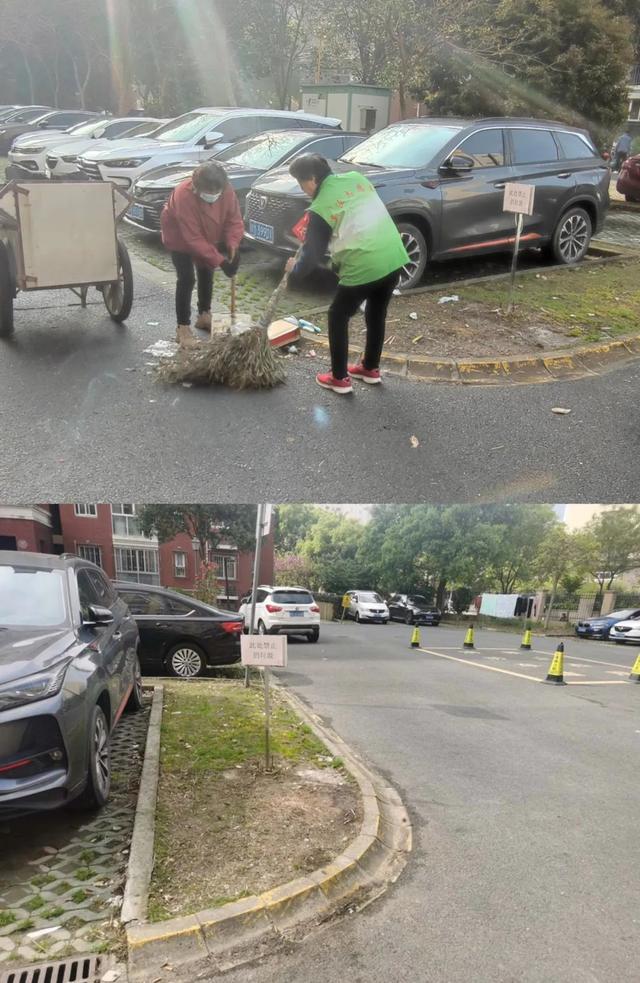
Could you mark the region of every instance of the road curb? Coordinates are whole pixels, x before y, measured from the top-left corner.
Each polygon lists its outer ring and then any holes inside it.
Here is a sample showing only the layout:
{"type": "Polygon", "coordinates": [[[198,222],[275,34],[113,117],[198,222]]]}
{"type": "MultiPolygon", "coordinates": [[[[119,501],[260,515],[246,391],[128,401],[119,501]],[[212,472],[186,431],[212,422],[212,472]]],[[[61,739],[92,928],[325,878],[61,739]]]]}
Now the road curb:
{"type": "Polygon", "coordinates": [[[290,691],[279,685],[279,691],[297,715],[344,765],[359,786],[363,805],[363,820],[358,834],[341,855],[320,869],[259,895],[184,917],[151,924],[139,919],[126,925],[129,954],[129,972],[132,983],[147,983],[151,979],[160,983],[195,979],[198,973],[222,972],[277,951],[305,937],[313,928],[337,915],[347,907],[360,909],[379,897],[397,879],[407,862],[412,846],[412,828],[408,814],[396,790],[372,771],[338,735],[331,731],[290,691]]]}
{"type": "Polygon", "coordinates": [[[163,704],[163,686],[154,686],[143,765],[136,809],[123,901],[120,917],[122,924],[145,919],[147,912],[148,893],[153,867],[156,806],[160,759],[160,740],[163,704]]]}

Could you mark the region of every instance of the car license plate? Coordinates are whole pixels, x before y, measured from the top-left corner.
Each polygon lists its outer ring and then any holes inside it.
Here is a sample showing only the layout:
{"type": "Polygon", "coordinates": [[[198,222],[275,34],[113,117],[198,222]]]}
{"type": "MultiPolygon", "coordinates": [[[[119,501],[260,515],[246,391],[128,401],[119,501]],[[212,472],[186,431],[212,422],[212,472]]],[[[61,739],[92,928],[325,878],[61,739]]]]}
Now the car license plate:
{"type": "Polygon", "coordinates": [[[271,243],[274,243],[274,227],[269,225],[250,220],[249,229],[250,234],[259,240],[271,243]]]}
{"type": "Polygon", "coordinates": [[[300,618],[304,617],[304,611],[300,610],[295,610],[290,612],[290,617],[300,618]]]}
{"type": "Polygon", "coordinates": [[[139,220],[143,221],[145,216],[144,213],[144,206],[137,204],[132,204],[129,209],[128,213],[130,218],[139,220]]]}

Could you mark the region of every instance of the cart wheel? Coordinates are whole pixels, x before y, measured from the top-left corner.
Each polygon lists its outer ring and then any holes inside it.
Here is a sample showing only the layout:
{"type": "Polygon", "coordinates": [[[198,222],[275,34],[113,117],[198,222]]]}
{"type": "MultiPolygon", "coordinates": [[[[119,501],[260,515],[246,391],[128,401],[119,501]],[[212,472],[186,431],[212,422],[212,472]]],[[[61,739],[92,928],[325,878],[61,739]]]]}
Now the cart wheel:
{"type": "Polygon", "coordinates": [[[15,288],[8,249],[3,242],[0,242],[0,337],[9,337],[13,332],[14,325],[13,310],[13,302],[15,295],[15,288]]]}
{"type": "Polygon", "coordinates": [[[131,263],[126,245],[118,238],[118,267],[119,273],[118,280],[104,285],[102,292],[105,305],[112,319],[119,323],[125,321],[131,312],[133,301],[133,277],[131,263]]]}

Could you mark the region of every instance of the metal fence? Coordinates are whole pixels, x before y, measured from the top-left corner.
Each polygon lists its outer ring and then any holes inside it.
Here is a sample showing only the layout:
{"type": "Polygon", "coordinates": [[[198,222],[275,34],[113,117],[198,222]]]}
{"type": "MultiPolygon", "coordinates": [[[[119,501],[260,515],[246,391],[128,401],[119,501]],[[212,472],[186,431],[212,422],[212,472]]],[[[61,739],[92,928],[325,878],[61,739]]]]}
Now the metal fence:
{"type": "MultiPolygon", "coordinates": [[[[573,623],[613,611],[635,608],[640,609],[640,596],[639,592],[631,593],[607,592],[599,593],[595,592],[591,594],[558,594],[554,599],[550,617],[551,622],[564,622],[573,623]]],[[[545,609],[541,614],[540,620],[546,619],[548,612],[548,605],[551,598],[547,595],[545,609]]]]}

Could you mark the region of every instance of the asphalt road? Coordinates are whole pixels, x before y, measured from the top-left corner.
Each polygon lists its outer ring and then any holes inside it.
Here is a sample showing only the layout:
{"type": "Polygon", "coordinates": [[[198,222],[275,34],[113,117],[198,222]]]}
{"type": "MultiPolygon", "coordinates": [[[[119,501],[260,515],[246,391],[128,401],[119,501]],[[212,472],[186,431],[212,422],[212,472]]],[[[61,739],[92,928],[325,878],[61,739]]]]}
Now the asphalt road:
{"type": "Polygon", "coordinates": [[[409,649],[409,631],[403,626],[358,626],[351,624],[324,626],[318,646],[291,646],[284,681],[400,790],[414,822],[414,851],[407,868],[386,896],[364,911],[321,929],[291,952],[227,974],[228,983],[281,983],[285,979],[314,983],[390,983],[631,983],[638,980],[637,940],[640,927],[640,889],[636,849],[640,795],[637,771],[640,688],[626,679],[638,649],[568,640],[564,687],[543,685],[555,642],[536,639],[533,652],[519,652],[520,636],[484,631],[476,634],[477,653],[461,651],[463,632],[452,629],[422,629],[423,651],[409,649]]]}
{"type": "Polygon", "coordinates": [[[166,274],[138,264],[136,305],[127,327],[114,327],[96,293],[88,310],[81,310],[69,292],[30,293],[17,298],[15,338],[0,341],[0,390],[2,394],[2,425],[0,429],[0,484],[4,501],[134,500],[139,501],[418,501],[634,501],[637,496],[637,470],[633,463],[640,425],[638,394],[640,362],[577,381],[522,387],[479,387],[432,385],[388,377],[382,387],[358,387],[354,397],[340,397],[317,388],[312,378],[325,359],[290,358],[288,383],[274,391],[257,393],[163,387],[154,380],[146,347],[173,334],[172,283],[166,274]],[[553,416],[551,408],[559,405],[573,409],[570,416],[553,416]]]}

